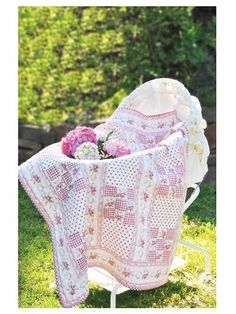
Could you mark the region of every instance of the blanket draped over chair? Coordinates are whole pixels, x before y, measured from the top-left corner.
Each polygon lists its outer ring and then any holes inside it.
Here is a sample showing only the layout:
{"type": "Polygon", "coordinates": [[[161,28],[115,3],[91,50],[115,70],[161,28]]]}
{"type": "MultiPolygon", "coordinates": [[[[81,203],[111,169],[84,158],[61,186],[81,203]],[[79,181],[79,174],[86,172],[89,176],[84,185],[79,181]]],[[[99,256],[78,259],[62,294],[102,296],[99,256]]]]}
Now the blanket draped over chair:
{"type": "Polygon", "coordinates": [[[33,202],[45,219],[49,227],[53,246],[53,253],[57,287],[61,303],[65,307],[71,307],[82,302],[89,295],[87,272],[89,266],[98,266],[108,271],[123,285],[136,290],[143,290],[157,287],[166,283],[179,238],[183,211],[187,189],[190,184],[201,181],[207,170],[207,158],[209,150],[204,134],[205,122],[202,118],[199,103],[195,97],[191,96],[181,83],[170,79],[157,79],[148,82],[139,87],[124,100],[107,122],[94,128],[98,137],[113,131],[112,137],[121,140],[131,147],[132,154],[111,160],[75,160],[62,154],[60,143],[50,145],[19,166],[19,179],[33,202]],[[158,108],[155,113],[153,107],[147,105],[152,103],[154,98],[158,108]],[[170,95],[176,97],[167,99],[170,95]],[[162,95],[159,99],[157,95],[162,95]]]}

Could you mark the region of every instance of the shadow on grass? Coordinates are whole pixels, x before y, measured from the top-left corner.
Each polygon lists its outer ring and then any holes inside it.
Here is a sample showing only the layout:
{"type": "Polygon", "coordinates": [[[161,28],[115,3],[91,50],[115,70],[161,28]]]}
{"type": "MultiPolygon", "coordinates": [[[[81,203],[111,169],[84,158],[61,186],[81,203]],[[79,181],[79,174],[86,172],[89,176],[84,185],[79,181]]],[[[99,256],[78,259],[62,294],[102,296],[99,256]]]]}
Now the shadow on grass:
{"type": "MultiPolygon", "coordinates": [[[[189,286],[181,281],[174,282],[169,282],[162,286],[158,288],[149,290],[142,291],[130,290],[118,295],[117,294],[116,303],[117,308],[152,308],[154,307],[161,308],[165,306],[165,301],[175,298],[184,300],[189,293],[193,294],[198,292],[198,288],[189,286]]],[[[100,308],[110,308],[110,292],[104,289],[98,288],[90,288],[90,293],[86,300],[79,307],[100,308]]],[[[169,307],[174,307],[174,303],[173,306],[169,307]]]]}
{"type": "MultiPolygon", "coordinates": [[[[31,292],[24,294],[24,301],[20,291],[25,292],[27,288],[34,280],[32,281],[33,272],[37,271],[38,267],[43,271],[40,261],[47,259],[45,272],[50,273],[52,266],[51,243],[48,229],[43,218],[35,208],[31,201],[20,185],[19,192],[19,262],[19,270],[21,269],[19,280],[19,297],[21,300],[21,307],[38,307],[43,301],[45,307],[59,307],[57,291],[41,290],[41,284],[31,292]],[[30,264],[32,269],[26,275],[23,269],[29,269],[30,264]],[[45,300],[38,300],[39,297],[45,300]],[[34,265],[31,261],[35,261],[34,265]]],[[[204,290],[202,293],[197,287],[188,286],[184,281],[178,279],[175,283],[170,281],[165,285],[155,289],[143,291],[135,291],[131,290],[117,296],[117,307],[124,308],[148,308],[179,307],[193,307],[199,307],[199,303],[198,298],[204,298],[204,290]]],[[[192,233],[197,231],[202,224],[209,223],[214,227],[216,223],[215,212],[215,193],[216,188],[214,184],[208,184],[204,183],[200,186],[201,192],[197,199],[184,214],[188,220],[187,225],[194,224],[192,233]]],[[[96,308],[110,308],[110,292],[98,287],[90,287],[90,293],[88,297],[79,307],[96,308]]],[[[209,306],[209,300],[202,302],[209,306]]],[[[38,276],[41,282],[43,275],[38,276]]],[[[203,228],[209,230],[208,226],[203,228]]],[[[50,284],[51,277],[48,280],[50,284]]]]}
{"type": "Polygon", "coordinates": [[[211,223],[212,225],[216,225],[216,186],[217,185],[213,184],[202,183],[200,186],[200,193],[198,197],[190,207],[186,210],[185,214],[188,218],[190,220],[197,223],[211,223]]]}

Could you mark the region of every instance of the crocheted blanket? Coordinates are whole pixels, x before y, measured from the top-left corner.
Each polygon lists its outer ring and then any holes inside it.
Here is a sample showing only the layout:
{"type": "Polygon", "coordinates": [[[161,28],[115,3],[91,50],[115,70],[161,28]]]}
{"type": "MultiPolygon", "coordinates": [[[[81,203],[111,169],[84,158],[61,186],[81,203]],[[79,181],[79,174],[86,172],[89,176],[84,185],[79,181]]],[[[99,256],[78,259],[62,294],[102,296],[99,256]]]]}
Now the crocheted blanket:
{"type": "Polygon", "coordinates": [[[105,135],[112,131],[112,137],[125,143],[132,149],[132,154],[120,158],[94,161],[71,159],[62,154],[60,143],[56,143],[47,147],[19,167],[19,178],[25,189],[49,226],[53,244],[53,252],[57,286],[61,304],[65,307],[71,307],[83,301],[89,294],[87,272],[89,266],[101,267],[109,272],[123,285],[131,289],[143,290],[157,287],[166,283],[178,241],[187,187],[202,180],[207,170],[207,160],[209,149],[204,133],[206,122],[202,119],[200,102],[191,95],[181,83],[170,79],[155,79],[140,86],[124,99],[118,108],[106,123],[94,128],[98,137],[105,135]]]}
{"type": "Polygon", "coordinates": [[[99,266],[111,273],[121,284],[132,289],[143,290],[157,287],[166,283],[175,252],[180,230],[182,213],[186,192],[185,176],[186,150],[187,142],[184,127],[177,129],[166,139],[160,142],[156,147],[111,160],[93,161],[82,161],[71,159],[63,155],[59,143],[48,146],[19,167],[19,177],[22,184],[37,208],[46,220],[50,230],[53,246],[54,265],[56,276],[56,281],[61,303],[64,307],[71,307],[83,301],[89,295],[87,272],[89,266],[99,266]]]}

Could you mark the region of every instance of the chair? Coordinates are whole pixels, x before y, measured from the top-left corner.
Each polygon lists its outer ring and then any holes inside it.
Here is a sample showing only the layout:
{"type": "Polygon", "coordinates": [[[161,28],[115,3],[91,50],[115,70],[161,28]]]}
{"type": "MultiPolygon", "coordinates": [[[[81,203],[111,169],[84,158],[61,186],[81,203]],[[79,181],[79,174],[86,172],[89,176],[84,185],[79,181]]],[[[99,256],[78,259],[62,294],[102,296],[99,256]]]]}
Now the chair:
{"type": "Polygon", "coordinates": [[[74,160],[63,155],[59,143],[52,144],[20,166],[19,178],[31,198],[48,223],[53,241],[55,269],[61,304],[66,307],[71,307],[83,301],[88,296],[87,281],[88,277],[111,291],[111,307],[115,307],[115,295],[124,291],[128,288],[140,290],[150,289],[165,284],[171,267],[179,267],[187,262],[180,258],[173,261],[178,241],[182,245],[190,247],[204,253],[206,257],[206,274],[210,273],[209,254],[206,250],[179,239],[182,213],[198,195],[200,190],[197,184],[202,181],[207,170],[208,144],[204,134],[206,123],[201,114],[201,106],[196,97],[191,96],[183,84],[175,80],[163,78],[150,81],[140,86],[124,99],[118,108],[105,123],[96,127],[97,137],[104,136],[112,131],[111,139],[119,139],[131,147],[132,154],[111,160],[94,161],[74,160]],[[194,192],[184,205],[186,189],[194,187],[194,192]],[[96,268],[101,266],[109,272],[101,271],[96,268]],[[96,274],[91,267],[95,267],[96,274]]]}

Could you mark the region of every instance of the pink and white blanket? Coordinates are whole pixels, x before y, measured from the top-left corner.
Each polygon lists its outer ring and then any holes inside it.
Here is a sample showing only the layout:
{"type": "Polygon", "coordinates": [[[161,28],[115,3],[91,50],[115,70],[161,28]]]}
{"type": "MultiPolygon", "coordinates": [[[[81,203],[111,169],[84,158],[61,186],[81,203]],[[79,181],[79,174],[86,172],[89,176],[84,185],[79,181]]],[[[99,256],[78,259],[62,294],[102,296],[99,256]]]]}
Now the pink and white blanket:
{"type": "Polygon", "coordinates": [[[131,108],[120,106],[105,124],[98,126],[95,130],[98,135],[106,134],[112,129],[114,138],[123,139],[132,149],[133,154],[111,160],[81,161],[69,158],[62,154],[59,142],[47,147],[24,163],[19,168],[19,177],[23,186],[49,226],[53,245],[53,252],[57,286],[61,303],[65,307],[71,307],[85,300],[89,293],[87,273],[88,267],[93,266],[101,267],[108,271],[123,285],[136,290],[151,289],[162,285],[167,282],[169,272],[175,253],[180,232],[181,222],[188,182],[187,183],[189,131],[178,116],[177,110],[172,110],[167,113],[150,115],[144,114],[131,108]]]}

